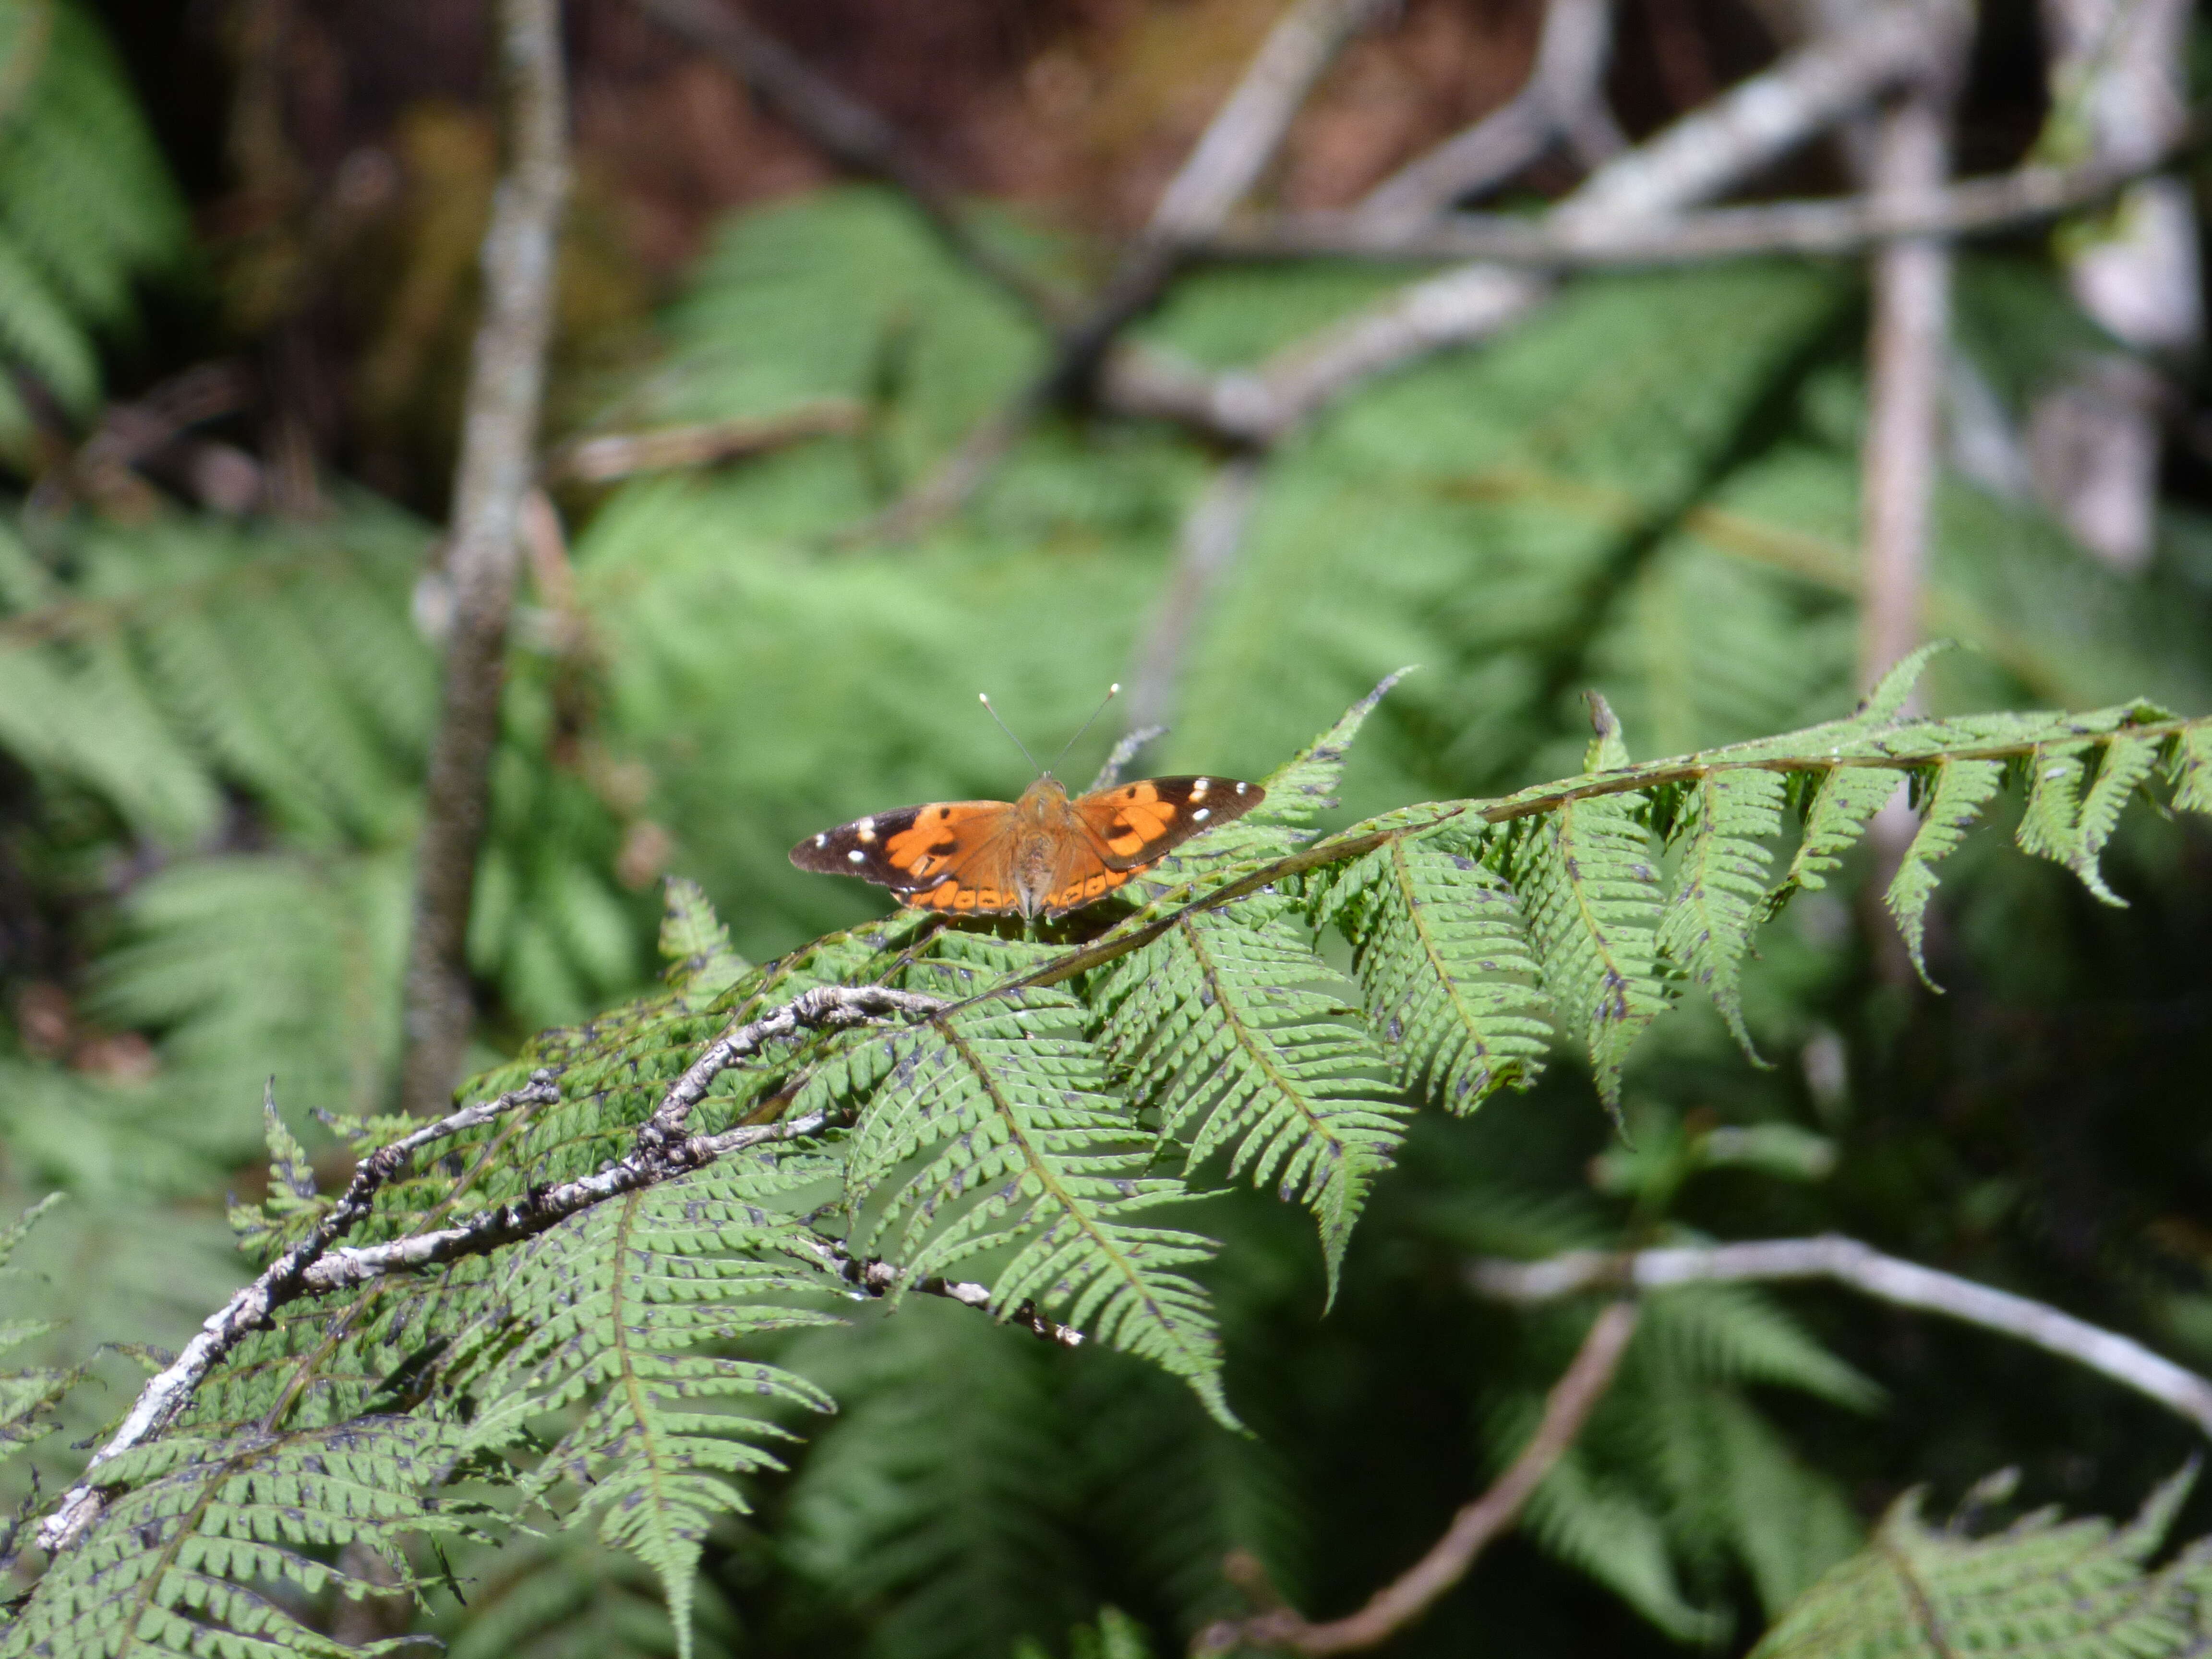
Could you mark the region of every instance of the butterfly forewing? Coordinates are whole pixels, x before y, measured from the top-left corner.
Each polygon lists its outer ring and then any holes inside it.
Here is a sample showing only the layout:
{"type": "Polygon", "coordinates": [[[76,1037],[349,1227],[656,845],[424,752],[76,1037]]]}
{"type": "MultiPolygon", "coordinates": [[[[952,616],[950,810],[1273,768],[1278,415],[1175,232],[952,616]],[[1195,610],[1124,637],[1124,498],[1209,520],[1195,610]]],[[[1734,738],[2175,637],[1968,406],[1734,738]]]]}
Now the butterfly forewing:
{"type": "Polygon", "coordinates": [[[817,872],[850,875],[907,894],[934,889],[989,855],[1012,821],[1013,808],[1010,803],[990,801],[929,803],[872,814],[808,837],[792,850],[791,860],[799,868],[817,872]]]}
{"type": "Polygon", "coordinates": [[[1231,779],[1206,776],[1174,776],[1140,781],[1085,795],[1070,805],[1097,841],[1100,861],[1109,870],[1133,874],[1195,835],[1243,815],[1264,799],[1265,791],[1259,786],[1231,779]]]}

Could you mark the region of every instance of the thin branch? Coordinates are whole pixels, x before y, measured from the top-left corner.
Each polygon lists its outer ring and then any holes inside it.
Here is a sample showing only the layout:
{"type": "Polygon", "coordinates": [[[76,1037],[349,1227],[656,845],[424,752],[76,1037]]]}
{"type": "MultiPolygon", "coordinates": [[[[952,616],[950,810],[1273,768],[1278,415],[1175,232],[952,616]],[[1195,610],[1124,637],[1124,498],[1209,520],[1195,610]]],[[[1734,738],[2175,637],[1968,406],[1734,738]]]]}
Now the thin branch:
{"type": "Polygon", "coordinates": [[[641,12],[725,66],[802,135],[844,170],[891,183],[911,200],[948,248],[1049,325],[1066,319],[1070,307],[1066,297],[994,247],[959,201],[954,185],[920,156],[914,144],[878,113],[825,80],[788,47],[718,0],[637,0],[641,12]]]}
{"type": "Polygon", "coordinates": [[[944,1007],[942,1000],[878,986],[842,987],[821,986],[742,1026],[734,1027],[711,1043],[671,1085],[639,1133],[640,1149],[647,1150],[675,1140],[720,1073],[758,1053],[770,1041],[789,1036],[802,1030],[827,1030],[860,1024],[890,1014],[927,1015],[944,1007]]]}
{"type": "Polygon", "coordinates": [[[1336,1620],[1314,1624],[1285,1608],[1239,1621],[1220,1621],[1202,1632],[1193,1646],[1196,1654],[1225,1653],[1241,1646],[1277,1649],[1311,1656],[1376,1647],[1416,1620],[1465,1575],[1481,1550],[1512,1524],[1538,1486],[1573,1443],[1609,1388],[1636,1327],[1638,1310],[1634,1302],[1623,1299],[1606,1308],[1594,1322],[1573,1361],[1548,1394],[1540,1421],[1527,1445],[1488,1491],[1458,1511],[1450,1526],[1419,1562],[1374,1595],[1358,1613],[1336,1620]]]}
{"type": "MultiPolygon", "coordinates": [[[[1948,329],[1951,254],[1948,244],[1936,237],[1915,237],[1883,243],[1873,259],[1868,414],[1862,453],[1861,515],[1863,584],[1860,680],[1868,688],[1920,643],[1929,520],[1940,441],[1939,422],[1948,329]]],[[[1901,96],[1881,116],[1875,138],[1871,194],[1881,204],[1923,203],[1942,189],[1949,162],[1948,100],[1934,85],[1901,96]]]]}
{"type": "Polygon", "coordinates": [[[1468,258],[1549,270],[1668,265],[1741,257],[1850,255],[1899,238],[2000,235],[2029,229],[2105,202],[2142,179],[2171,166],[2179,150],[2151,162],[2119,166],[2099,161],[2069,168],[2033,165],[1905,198],[1854,196],[1829,200],[1796,200],[1701,210],[1650,221],[1606,222],[1462,213],[1407,227],[1376,227],[1352,214],[1308,214],[1218,234],[1200,250],[1206,258],[1239,259],[1334,256],[1389,261],[1468,258]]]}
{"type": "Polygon", "coordinates": [[[544,472],[549,483],[605,483],[646,472],[701,467],[770,451],[810,437],[848,434],[866,422],[866,408],[850,399],[811,401],[773,416],[738,418],[582,438],[563,447],[549,458],[544,472]]]}
{"type": "Polygon", "coordinates": [[[1232,456],[1218,467],[1184,518],[1180,534],[1177,560],[1133,659],[1127,715],[1133,727],[1163,726],[1172,714],[1193,636],[1206,603],[1235,560],[1258,495],[1263,462],[1255,454],[1232,456]]]}
{"type": "Polygon", "coordinates": [[[1298,109],[1346,40],[1387,10],[1391,0],[1293,0],[1162,196],[1145,230],[1086,310],[1062,330],[1051,362],[1004,409],[984,420],[919,487],[857,532],[852,539],[906,538],[960,508],[1034,422],[1054,404],[1089,396],[1103,355],[1124,326],[1152,308],[1180,268],[1187,246],[1212,234],[1261,177],[1286,136],[1298,109]]]}
{"type": "Polygon", "coordinates": [[[2123,1335],[2086,1322],[2050,1305],[1884,1254],[1861,1242],[1835,1234],[1813,1237],[1649,1249],[1626,1255],[1581,1250],[1534,1262],[1480,1259],[1468,1270],[1470,1285],[1486,1295],[1512,1302],[1540,1303],[1593,1289],[1649,1291],[1704,1282],[1826,1279],[1892,1304],[1936,1313],[2017,1339],[2087,1367],[2162,1404],[2212,1435],[2212,1383],[2123,1335]]]}
{"type": "MultiPolygon", "coordinates": [[[[804,1243],[826,1268],[854,1286],[855,1295],[879,1299],[901,1288],[902,1271],[896,1264],[854,1257],[842,1242],[818,1236],[804,1243]]],[[[1026,1329],[1042,1340],[1068,1347],[1079,1347],[1087,1340],[1082,1330],[1047,1318],[1032,1300],[1024,1299],[1007,1313],[1006,1322],[1026,1329]]],[[[993,1293],[989,1286],[974,1281],[953,1281],[934,1274],[907,1283],[905,1290],[943,1297],[981,1311],[992,1312],[993,1293]]]]}
{"type": "Polygon", "coordinates": [[[72,1543],[96,1518],[103,1504],[94,1475],[106,1463],[159,1435],[180,1413],[200,1382],[246,1335],[268,1325],[272,1311],[304,1293],[313,1268],[336,1241],[370,1212],[376,1194],[423,1148],[526,1106],[552,1103],[560,1095],[551,1073],[540,1070],[521,1088],[489,1101],[471,1104],[377,1150],[359,1163],[337,1203],[310,1231],[209,1318],[176,1360],[149,1382],[118,1428],[93,1456],[83,1473],[38,1530],[38,1543],[52,1555],[72,1543]]]}
{"type": "MultiPolygon", "coordinates": [[[[1840,35],[1815,40],[1598,169],[1549,216],[1557,226],[1616,224],[1671,215],[1733,187],[1923,66],[1943,19],[1941,0],[1887,0],[1840,35]]],[[[1218,376],[1167,362],[1156,353],[1115,351],[1103,366],[1102,394],[1118,410],[1177,420],[1232,441],[1270,444],[1304,418],[1367,380],[1439,349],[1491,337],[1528,317],[1555,292],[1550,281],[1494,264],[1477,263],[1419,282],[1282,351],[1256,369],[1218,376]]]]}
{"type": "Polygon", "coordinates": [[[522,498],[531,486],[555,288],[556,239],[567,191],[566,105],[557,0],[502,0],[501,42],[510,82],[511,164],[495,195],[483,246],[484,311],[474,342],[447,565],[454,596],[440,712],[426,785],[405,997],[402,1102],[407,1111],[428,1117],[447,1102],[459,1073],[472,1013],[465,943],[488,810],[489,761],[497,734],[522,498]]]}
{"type": "Polygon", "coordinates": [[[1596,135],[1584,146],[1595,152],[1619,149],[1623,143],[1603,104],[1602,85],[1611,46],[1613,0],[1550,0],[1528,80],[1513,98],[1463,131],[1405,166],[1368,193],[1350,216],[1369,228],[1415,227],[1460,201],[1492,190],[1534,162],[1563,137],[1595,128],[1596,135]]]}

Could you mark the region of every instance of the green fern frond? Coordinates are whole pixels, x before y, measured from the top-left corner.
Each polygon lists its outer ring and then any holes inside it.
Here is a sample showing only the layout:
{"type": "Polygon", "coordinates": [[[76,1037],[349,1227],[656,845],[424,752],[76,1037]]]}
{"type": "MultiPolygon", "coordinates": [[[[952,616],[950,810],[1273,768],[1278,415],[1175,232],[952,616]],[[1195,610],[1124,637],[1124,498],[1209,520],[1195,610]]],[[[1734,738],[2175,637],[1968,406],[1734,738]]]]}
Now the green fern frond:
{"type": "Polygon", "coordinates": [[[1667,1004],[1656,957],[1662,898],[1647,831],[1638,818],[1639,796],[1626,793],[1570,799],[1534,825],[1508,853],[1510,874],[1523,903],[1542,978],[1565,1030],[1585,1041],[1601,1096],[1617,1110],[1621,1064],[1633,1040],[1667,1004]]]}
{"type": "Polygon", "coordinates": [[[1940,757],[1915,781],[1926,793],[1922,821],[1886,894],[1886,902],[1904,936],[1914,966],[1924,982],[1936,988],[1927,974],[1923,954],[1924,913],[1938,882],[1931,866],[1957,846],[2002,783],[2005,767],[1998,761],[1940,757]]]}
{"type": "Polygon", "coordinates": [[[406,1583],[411,1580],[400,1540],[411,1534],[466,1529],[465,1516],[427,1495],[442,1476],[456,1446],[450,1431],[421,1419],[380,1416],[318,1431],[278,1434],[253,1430],[217,1437],[177,1433],[114,1459],[102,1469],[106,1505],[85,1536],[52,1565],[36,1597],[0,1638],[0,1656],[146,1655],[183,1659],[273,1659],[301,1654],[332,1659],[354,1652],[301,1623],[284,1587],[312,1595],[331,1588],[373,1593],[390,1587],[360,1580],[322,1555],[351,1544],[374,1553],[406,1583]]]}
{"type": "Polygon", "coordinates": [[[689,1654],[692,1587],[702,1540],[717,1517],[747,1507],[730,1478],[782,1466],[759,1442],[790,1437],[788,1431],[751,1413],[765,1401],[830,1411],[829,1399],[789,1370],[718,1355],[717,1346],[745,1334],[826,1322],[815,1307],[830,1281],[807,1261],[798,1222],[774,1209],[817,1170],[757,1158],[728,1160],[589,1211],[523,1246],[502,1277],[501,1294],[457,1343],[447,1388],[475,1401],[465,1443],[468,1449],[508,1447],[524,1437],[532,1419],[571,1409],[581,1414],[519,1485],[526,1496],[542,1497],[566,1480],[581,1493],[576,1516],[596,1516],[604,1540],[634,1552],[660,1576],[682,1652],[689,1654]]]}
{"type": "Polygon", "coordinates": [[[2204,1638],[2202,1608],[2212,1589],[2212,1560],[2199,1546],[2159,1571],[2146,1571],[2194,1480],[2194,1465],[2154,1491],[2135,1522],[2120,1528],[2102,1519],[2060,1520],[2051,1511],[2034,1512],[2000,1534],[1978,1540],[1921,1519],[1922,1492],[1906,1493],[1884,1518],[1869,1548],[1828,1573],[1777,1622],[1753,1651],[1754,1659],[1830,1659],[1878,1652],[1912,1659],[1967,1652],[2037,1659],[2122,1654],[2148,1659],[2199,1651],[2204,1638]]]}
{"type": "Polygon", "coordinates": [[[1765,877],[1773,853],[1769,841],[1780,829],[1786,781],[1776,774],[1756,769],[1709,775],[1696,784],[1674,828],[1683,846],[1674,884],[1656,935],[1657,948],[1708,991],[1738,1043],[1756,1059],[1741,1012],[1738,985],[1743,957],[1766,900],[1765,877]]]}
{"type": "Polygon", "coordinates": [[[1480,862],[1481,840],[1453,825],[1429,834],[1401,836],[1333,872],[1320,891],[1316,920],[1337,925],[1349,939],[1370,1028],[1396,1061],[1401,1086],[1456,1114],[1466,1114],[1500,1086],[1526,1087],[1540,1073],[1553,1030],[1520,907],[1505,879],[1480,862]]]}
{"type": "MultiPolygon", "coordinates": [[[[580,1533],[517,1535],[497,1551],[478,1548],[457,1552],[452,1566],[467,1599],[430,1627],[445,1639],[444,1659],[676,1659],[678,1641],[652,1571],[635,1558],[580,1533]]],[[[702,1576],[696,1593],[695,1650],[717,1659],[740,1652],[738,1622],[709,1575],[702,1576]]]]}
{"type": "Polygon", "coordinates": [[[2066,866],[2102,902],[2124,908],[2124,902],[2104,883],[2098,860],[2129,799],[2152,773],[2161,745],[2158,740],[2122,733],[2100,744],[2081,742],[2041,744],[2027,762],[2031,787],[2016,838],[2022,849],[2066,866]],[[2093,766],[2094,776],[2083,783],[2093,766]]]}
{"type": "Polygon", "coordinates": [[[1344,1248],[1373,1177],[1388,1166],[1408,1112],[1380,1086],[1389,1064],[1326,988],[1341,981],[1284,918],[1201,913],[1183,917],[1152,944],[1114,965],[1094,995],[1103,1042],[1117,1070],[1135,1078],[1140,1097],[1160,1110],[1162,1138],[1187,1138],[1193,1166],[1227,1148],[1231,1174],[1304,1201],[1317,1215],[1332,1293],[1344,1248]]]}
{"type": "Polygon", "coordinates": [[[1127,1218],[1186,1197],[1182,1181],[1143,1174],[1150,1150],[1126,1104],[1105,1092],[1103,1067],[1080,1030],[1081,1006],[1061,994],[1033,991],[936,1018],[913,1030],[874,1033],[848,1044],[815,1073],[795,1108],[860,1111],[844,1176],[859,1249],[899,1262],[904,1280],[948,1274],[981,1254],[1010,1247],[1014,1254],[992,1280],[992,1309],[1004,1317],[1027,1299],[1059,1310],[1058,1317],[1185,1378],[1224,1422],[1234,1423],[1219,1388],[1219,1353],[1204,1291],[1176,1271],[1212,1254],[1211,1242],[1193,1234],[1131,1224],[1127,1218]]]}

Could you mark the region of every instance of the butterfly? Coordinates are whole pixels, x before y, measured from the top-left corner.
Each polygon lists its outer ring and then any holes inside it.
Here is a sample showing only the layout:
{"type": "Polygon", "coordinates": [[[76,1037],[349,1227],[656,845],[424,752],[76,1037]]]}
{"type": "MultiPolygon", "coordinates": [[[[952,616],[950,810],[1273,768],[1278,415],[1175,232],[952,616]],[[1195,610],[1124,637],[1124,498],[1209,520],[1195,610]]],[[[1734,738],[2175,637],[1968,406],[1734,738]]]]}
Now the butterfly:
{"type": "Polygon", "coordinates": [[[1074,797],[1048,772],[1030,786],[1017,802],[976,800],[927,804],[877,813],[810,836],[793,849],[790,859],[802,870],[854,876],[890,889],[908,905],[962,914],[1018,914],[1026,920],[1059,915],[1091,903],[1148,869],[1170,850],[1206,830],[1243,815],[1266,797],[1257,784],[1211,776],[1172,776],[1136,781],[1074,797]]]}
{"type": "Polygon", "coordinates": [[[791,851],[791,862],[805,871],[853,876],[892,890],[907,905],[960,914],[1019,914],[1025,921],[1062,915],[1092,902],[1121,886],[1191,837],[1242,816],[1265,799],[1264,788],[1243,781],[1200,775],[1161,777],[1110,787],[1074,797],[1045,769],[1016,802],[982,800],[930,803],[873,814],[807,837],[791,851]]]}

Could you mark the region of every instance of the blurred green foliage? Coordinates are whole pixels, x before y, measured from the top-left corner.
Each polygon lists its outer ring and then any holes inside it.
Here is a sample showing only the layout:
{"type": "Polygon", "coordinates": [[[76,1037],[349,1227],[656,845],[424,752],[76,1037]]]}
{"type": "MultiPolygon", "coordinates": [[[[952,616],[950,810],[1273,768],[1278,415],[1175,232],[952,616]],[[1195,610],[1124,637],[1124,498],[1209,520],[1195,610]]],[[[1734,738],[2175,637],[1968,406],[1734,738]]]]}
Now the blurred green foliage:
{"type": "MultiPolygon", "coordinates": [[[[1942,1003],[1888,983],[1844,884],[1804,899],[1745,969],[1744,1023],[1771,1071],[1746,1066],[1718,1017],[1687,1008],[1640,1046],[1622,1084],[1633,1140],[1617,1144],[1575,1063],[1462,1122],[1422,1120],[1374,1194],[1327,1319],[1322,1262],[1303,1218],[1249,1193],[1207,1200],[1230,1395],[1254,1437],[1227,1435],[1172,1381],[1115,1353],[1063,1354],[949,1306],[785,1339],[775,1357],[842,1403],[755,1512],[712,1536],[696,1626],[703,1652],[967,1654],[1164,1650],[1239,1603],[1219,1563],[1244,1550],[1307,1610],[1349,1607],[1413,1557],[1515,1447],[1578,1334],[1571,1313],[1508,1316],[1462,1288],[1464,1257],[1632,1242],[1662,1224],[1723,1235],[1838,1229],[2055,1300],[2212,1363],[2206,1143],[2191,1110],[2208,1064],[2212,871],[2203,828],[2151,821],[2123,830],[2110,868],[2133,911],[2100,911],[2057,872],[1972,842],[1958,855],[1929,946],[1942,1003]],[[1706,1157],[1719,1128],[1766,1135],[1765,1160],[1706,1157]]],[[[755,960],[878,912],[879,896],[793,872],[784,849],[817,827],[903,801],[1012,794],[1026,769],[973,706],[979,688],[1048,748],[1127,670],[1174,562],[1176,527],[1219,459],[1170,429],[1070,415],[1026,436],[969,508],[909,545],[850,540],[1035,371],[1045,341],[890,197],[848,188],[733,217],[665,319],[658,359],[606,399],[605,429],[770,415],[830,397],[863,405],[860,428],[720,468],[563,493],[574,583],[536,587],[520,622],[471,957],[483,990],[482,1061],[636,990],[648,973],[661,873],[696,878],[755,960]]],[[[0,867],[15,1023],[0,1053],[7,1206],[58,1188],[76,1200],[30,1237],[19,1300],[70,1328],[33,1339],[58,1356],[105,1340],[179,1340],[240,1272],[218,1230],[222,1191],[263,1182],[262,1080],[322,1158],[307,1111],[374,1113],[391,1101],[416,781],[435,708],[434,532],[364,493],[338,490],[325,519],[238,524],[169,507],[139,522],[17,512],[0,531],[0,867]]],[[[1419,662],[1355,752],[1341,821],[1427,798],[1492,793],[1581,769],[1586,686],[1605,690],[1636,754],[1673,753],[1834,718],[1851,707],[1863,289],[1847,268],[1780,264],[1588,280],[1495,346],[1437,357],[1364,390],[1269,456],[1240,557],[1200,618],[1160,767],[1261,773],[1390,669],[1419,662]]],[[[1660,1303],[1617,1391],[1511,1539],[1400,1650],[1632,1651],[1753,1637],[1912,1479],[1949,1491],[2014,1462],[2033,1494],[2116,1507],[2177,1460],[2179,1429],[2057,1364],[1836,1301],[1743,1291],[1660,1303]]],[[[182,257],[182,216],[94,29],[73,3],[0,5],[0,355],[81,422],[98,408],[97,334],[127,326],[129,285],[182,257]]],[[[2130,580],[2087,558],[2035,509],[1944,483],[1929,624],[1967,643],[1931,672],[1935,710],[2155,698],[2191,713],[2212,708],[2212,537],[2177,510],[2150,571],[2130,580]]],[[[438,1615],[456,1653],[668,1653],[674,1638],[634,1562],[568,1536],[457,1557],[470,1601],[438,1615]]],[[[1384,276],[1295,265],[1188,276],[1140,332],[1210,364],[1247,362],[1359,302],[1384,276]]],[[[2084,325],[2033,249],[1963,260],[1960,341],[2014,412],[2084,325]]],[[[0,389],[0,454],[29,467],[30,416],[0,389]]],[[[133,1368],[110,1356],[105,1405],[72,1404],[74,1433],[129,1396],[133,1368]]]]}

